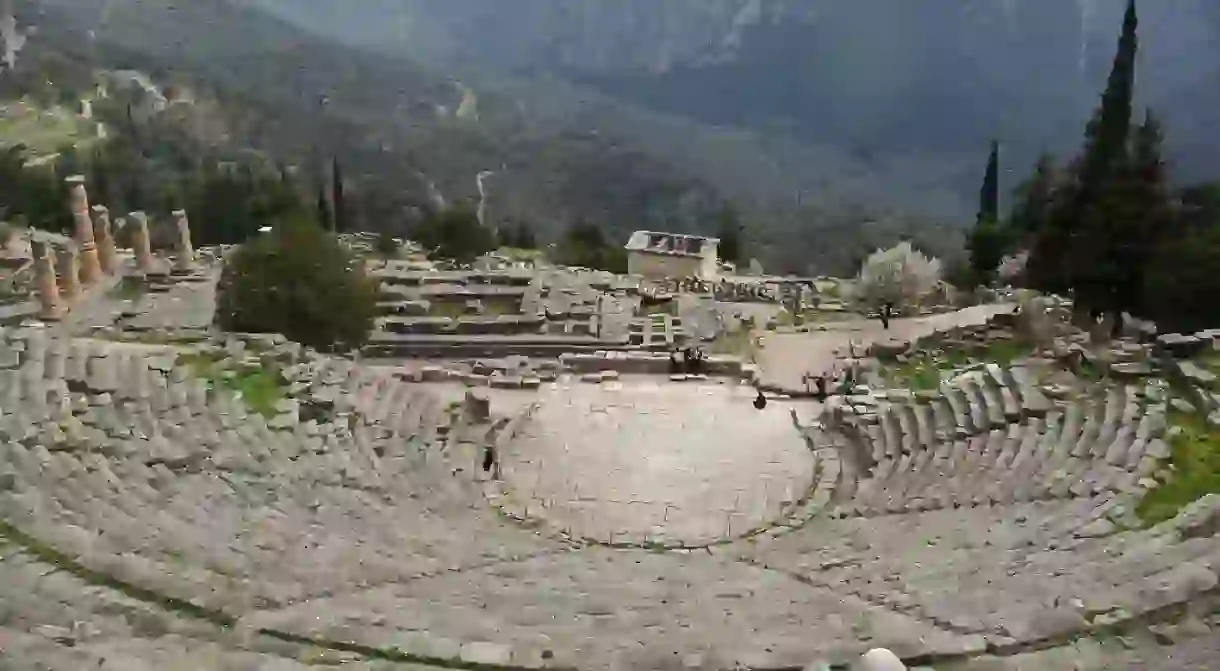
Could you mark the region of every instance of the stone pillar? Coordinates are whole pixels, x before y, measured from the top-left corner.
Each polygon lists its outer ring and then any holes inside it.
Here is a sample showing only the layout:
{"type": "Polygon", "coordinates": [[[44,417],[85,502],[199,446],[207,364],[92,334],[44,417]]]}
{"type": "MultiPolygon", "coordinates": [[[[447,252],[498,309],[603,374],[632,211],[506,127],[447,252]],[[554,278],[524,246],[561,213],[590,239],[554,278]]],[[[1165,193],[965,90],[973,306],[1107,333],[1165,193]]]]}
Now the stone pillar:
{"type": "Polygon", "coordinates": [[[102,205],[97,205],[92,208],[94,217],[94,231],[101,271],[107,275],[113,275],[116,271],[116,250],[108,208],[102,205]]]}
{"type": "Polygon", "coordinates": [[[32,255],[34,259],[36,279],[41,310],[40,318],[44,320],[56,320],[62,317],[64,311],[60,299],[52,250],[46,242],[33,240],[31,244],[32,255]]]}
{"type": "Polygon", "coordinates": [[[80,295],[81,289],[80,275],[81,271],[79,259],[79,251],[75,245],[70,244],[58,251],[58,274],[61,281],[60,293],[62,297],[70,301],[74,300],[80,295]]]}
{"type": "Polygon", "coordinates": [[[193,270],[195,260],[189,225],[186,210],[177,210],[172,213],[178,233],[178,252],[176,262],[176,268],[180,271],[188,272],[193,270]]]}
{"type": "Polygon", "coordinates": [[[152,258],[147,216],[143,211],[130,212],[128,225],[134,225],[135,227],[132,237],[133,250],[135,254],[138,271],[146,274],[152,271],[152,258]]]}
{"type": "Polygon", "coordinates": [[[74,238],[80,250],[80,260],[82,271],[82,278],[87,286],[102,280],[102,272],[95,244],[92,221],[84,177],[78,175],[69,177],[65,180],[70,188],[69,204],[75,221],[74,238]]]}

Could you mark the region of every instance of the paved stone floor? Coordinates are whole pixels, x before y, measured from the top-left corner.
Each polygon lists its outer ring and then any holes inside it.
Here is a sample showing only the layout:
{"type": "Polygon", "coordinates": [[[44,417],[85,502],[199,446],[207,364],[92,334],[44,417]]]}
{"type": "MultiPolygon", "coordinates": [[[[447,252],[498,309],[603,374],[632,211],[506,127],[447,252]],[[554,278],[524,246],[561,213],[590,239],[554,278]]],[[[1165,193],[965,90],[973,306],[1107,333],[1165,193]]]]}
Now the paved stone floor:
{"type": "Polygon", "coordinates": [[[787,389],[803,389],[802,376],[806,373],[820,374],[829,372],[834,363],[837,352],[846,353],[853,342],[859,353],[870,344],[890,339],[911,340],[927,336],[934,332],[958,326],[981,324],[995,314],[1011,312],[1013,304],[999,304],[977,306],[954,312],[892,321],[888,330],[883,329],[879,321],[860,318],[825,325],[826,331],[806,333],[766,333],[763,337],[763,346],[756,357],[760,367],[760,380],[763,385],[772,385],[787,389]]]}
{"type": "Polygon", "coordinates": [[[594,385],[578,382],[560,382],[540,390],[537,408],[501,457],[503,478],[516,498],[528,503],[532,514],[578,536],[606,541],[640,543],[655,542],[701,544],[741,534],[781,515],[786,503],[797,501],[808,491],[813,473],[813,458],[793,426],[789,410],[794,401],[773,401],[763,412],[753,408],[753,388],[728,384],[672,384],[629,380],[621,383],[594,385]]]}

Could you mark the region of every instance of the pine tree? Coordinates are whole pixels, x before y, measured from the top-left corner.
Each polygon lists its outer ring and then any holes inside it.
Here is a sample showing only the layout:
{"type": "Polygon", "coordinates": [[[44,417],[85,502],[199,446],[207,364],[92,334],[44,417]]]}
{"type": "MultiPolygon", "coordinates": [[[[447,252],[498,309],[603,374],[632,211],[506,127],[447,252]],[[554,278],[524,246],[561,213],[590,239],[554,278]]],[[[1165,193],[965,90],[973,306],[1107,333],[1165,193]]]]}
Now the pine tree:
{"type": "Polygon", "coordinates": [[[349,213],[345,196],[342,172],[337,157],[332,157],[332,188],[333,210],[332,230],[336,232],[347,232],[349,223],[348,218],[349,213]]]}
{"type": "Polygon", "coordinates": [[[1098,236],[1104,235],[1105,217],[1097,210],[1108,184],[1121,172],[1127,153],[1131,121],[1138,40],[1137,36],[1138,22],[1135,0],[1129,0],[1117,51],[1101,103],[1087,127],[1084,152],[1071,166],[1071,179],[1067,180],[1046,225],[1039,234],[1032,249],[1027,272],[1033,286],[1047,292],[1075,290],[1078,303],[1105,302],[1107,268],[1097,266],[1098,236]]]}

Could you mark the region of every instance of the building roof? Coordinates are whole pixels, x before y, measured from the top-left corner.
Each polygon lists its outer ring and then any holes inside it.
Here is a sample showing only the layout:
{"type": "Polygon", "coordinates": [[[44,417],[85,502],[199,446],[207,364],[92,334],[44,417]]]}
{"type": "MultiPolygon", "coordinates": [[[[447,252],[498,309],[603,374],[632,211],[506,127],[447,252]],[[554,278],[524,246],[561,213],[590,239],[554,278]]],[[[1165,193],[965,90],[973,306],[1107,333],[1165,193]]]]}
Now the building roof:
{"type": "Polygon", "coordinates": [[[719,243],[719,239],[700,236],[647,231],[636,231],[631,236],[625,247],[627,251],[675,256],[701,257],[708,245],[715,247],[719,243]]]}

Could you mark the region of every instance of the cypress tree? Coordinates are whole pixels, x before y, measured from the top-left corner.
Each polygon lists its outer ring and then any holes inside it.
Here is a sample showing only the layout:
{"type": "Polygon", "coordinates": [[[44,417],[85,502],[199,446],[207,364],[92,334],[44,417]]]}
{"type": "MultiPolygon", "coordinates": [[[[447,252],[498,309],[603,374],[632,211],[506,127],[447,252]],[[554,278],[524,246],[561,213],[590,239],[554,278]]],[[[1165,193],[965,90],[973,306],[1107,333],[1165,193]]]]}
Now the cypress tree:
{"type": "Polygon", "coordinates": [[[340,165],[336,157],[332,157],[332,197],[333,201],[332,228],[333,232],[346,232],[348,228],[348,211],[344,191],[343,179],[340,165]]]}
{"type": "Polygon", "coordinates": [[[1162,153],[1163,135],[1161,124],[1151,112],[1147,112],[1144,121],[1136,130],[1132,139],[1130,160],[1120,187],[1115,189],[1115,198],[1120,203],[1113,213],[1112,231],[1114,242],[1112,252],[1118,270],[1115,285],[1115,310],[1144,311],[1143,288],[1157,248],[1167,239],[1180,237],[1184,234],[1179,228],[1162,153]]]}
{"type": "Polygon", "coordinates": [[[971,282],[975,285],[983,285],[990,284],[1009,246],[1009,234],[999,223],[999,143],[993,140],[983,183],[980,192],[980,204],[975,227],[968,237],[967,245],[970,255],[971,282]]]}
{"type": "Polygon", "coordinates": [[[1048,292],[1060,292],[1070,289],[1076,290],[1078,302],[1104,302],[1106,269],[1097,265],[1098,237],[1104,235],[1105,219],[1097,210],[1108,185],[1122,169],[1126,158],[1131,121],[1138,40],[1137,36],[1138,22],[1135,0],[1128,0],[1117,51],[1101,103],[1087,127],[1084,151],[1071,167],[1072,178],[1066,182],[1062,199],[1056,204],[1047,224],[1035,241],[1028,267],[1029,278],[1033,286],[1048,292]]]}
{"type": "Polygon", "coordinates": [[[1047,224],[1056,186],[1056,175],[1053,157],[1045,153],[1036,163],[1033,174],[1016,189],[1016,196],[1009,222],[1014,234],[1021,237],[1026,245],[1031,244],[1034,238],[1047,224]]]}
{"type": "Polygon", "coordinates": [[[736,208],[731,205],[726,205],[720,215],[718,231],[717,235],[720,240],[718,250],[720,258],[724,261],[737,264],[741,262],[744,252],[741,237],[742,226],[740,222],[740,218],[736,208]]]}
{"type": "Polygon", "coordinates": [[[328,230],[333,230],[334,226],[332,212],[324,184],[319,183],[316,202],[316,208],[319,225],[328,230]]]}
{"type": "Polygon", "coordinates": [[[994,223],[998,221],[999,215],[999,145],[997,141],[992,141],[990,154],[985,174],[983,185],[980,191],[980,204],[976,224],[981,225],[986,221],[994,223]]]}

